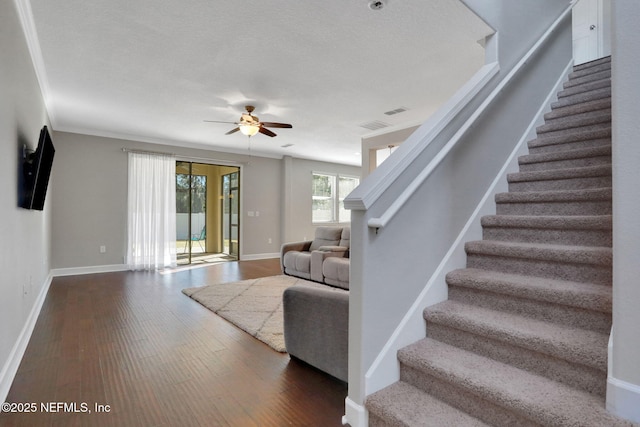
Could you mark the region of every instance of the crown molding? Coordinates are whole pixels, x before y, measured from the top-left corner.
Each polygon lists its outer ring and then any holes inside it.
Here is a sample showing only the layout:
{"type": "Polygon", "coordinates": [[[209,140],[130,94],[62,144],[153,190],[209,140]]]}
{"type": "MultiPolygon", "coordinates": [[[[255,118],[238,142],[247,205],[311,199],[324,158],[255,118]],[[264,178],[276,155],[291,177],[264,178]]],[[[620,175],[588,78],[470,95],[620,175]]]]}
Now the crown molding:
{"type": "Polygon", "coordinates": [[[56,128],[57,122],[51,97],[51,91],[47,76],[46,70],[32,11],[31,5],[29,0],[14,0],[18,15],[25,37],[36,75],[44,102],[52,127],[56,128]]]}

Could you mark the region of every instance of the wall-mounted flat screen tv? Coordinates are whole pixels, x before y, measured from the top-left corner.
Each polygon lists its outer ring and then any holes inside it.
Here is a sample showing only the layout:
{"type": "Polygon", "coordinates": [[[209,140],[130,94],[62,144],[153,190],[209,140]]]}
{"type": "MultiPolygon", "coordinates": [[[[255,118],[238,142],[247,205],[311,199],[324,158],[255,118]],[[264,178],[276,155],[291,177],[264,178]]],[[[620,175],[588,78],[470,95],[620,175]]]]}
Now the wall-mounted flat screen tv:
{"type": "Polygon", "coordinates": [[[28,209],[43,210],[44,206],[47,189],[52,167],[55,151],[47,126],[44,126],[41,131],[38,143],[37,149],[33,152],[25,156],[23,164],[24,186],[24,191],[22,201],[22,207],[28,209]]]}

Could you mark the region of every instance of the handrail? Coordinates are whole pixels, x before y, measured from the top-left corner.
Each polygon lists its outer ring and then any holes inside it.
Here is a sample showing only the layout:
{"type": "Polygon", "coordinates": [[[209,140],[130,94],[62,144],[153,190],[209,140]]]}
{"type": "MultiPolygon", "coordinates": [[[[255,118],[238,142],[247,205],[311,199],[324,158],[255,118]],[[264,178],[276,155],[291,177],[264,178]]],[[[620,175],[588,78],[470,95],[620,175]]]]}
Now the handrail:
{"type": "Polygon", "coordinates": [[[552,33],[572,10],[575,4],[571,4],[551,25],[541,37],[529,50],[490,94],[473,114],[467,120],[433,159],[429,163],[426,168],[421,171],[383,214],[379,217],[369,219],[367,224],[369,228],[381,229],[385,227],[388,223],[410,198],[413,194],[424,182],[452,149],[473,125],[478,118],[497,97],[504,88],[511,80],[546,41],[552,33]]]}

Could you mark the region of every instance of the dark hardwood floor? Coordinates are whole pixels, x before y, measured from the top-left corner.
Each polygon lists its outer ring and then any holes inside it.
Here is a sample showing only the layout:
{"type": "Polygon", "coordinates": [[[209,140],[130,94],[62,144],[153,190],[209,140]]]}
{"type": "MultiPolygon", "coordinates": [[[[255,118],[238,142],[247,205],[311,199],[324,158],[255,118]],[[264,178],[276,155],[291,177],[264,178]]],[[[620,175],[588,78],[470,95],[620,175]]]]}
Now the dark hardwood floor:
{"type": "Polygon", "coordinates": [[[340,426],[347,392],[347,385],[272,349],[214,314],[181,293],[182,288],[280,274],[279,260],[267,260],[232,262],[166,274],[154,272],[122,272],[54,278],[27,349],[6,402],[36,404],[35,413],[0,413],[0,426],[340,426]]]}

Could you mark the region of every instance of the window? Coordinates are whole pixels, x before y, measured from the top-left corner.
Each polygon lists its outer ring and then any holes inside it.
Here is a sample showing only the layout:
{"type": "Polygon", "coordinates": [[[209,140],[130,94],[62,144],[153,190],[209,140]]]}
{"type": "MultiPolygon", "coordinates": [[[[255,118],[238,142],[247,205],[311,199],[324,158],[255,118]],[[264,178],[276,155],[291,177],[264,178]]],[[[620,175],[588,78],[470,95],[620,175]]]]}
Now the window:
{"type": "Polygon", "coordinates": [[[333,174],[317,173],[314,172],[312,179],[312,219],[313,223],[350,222],[350,211],[344,208],[344,200],[349,193],[360,183],[358,178],[333,174]]]}

